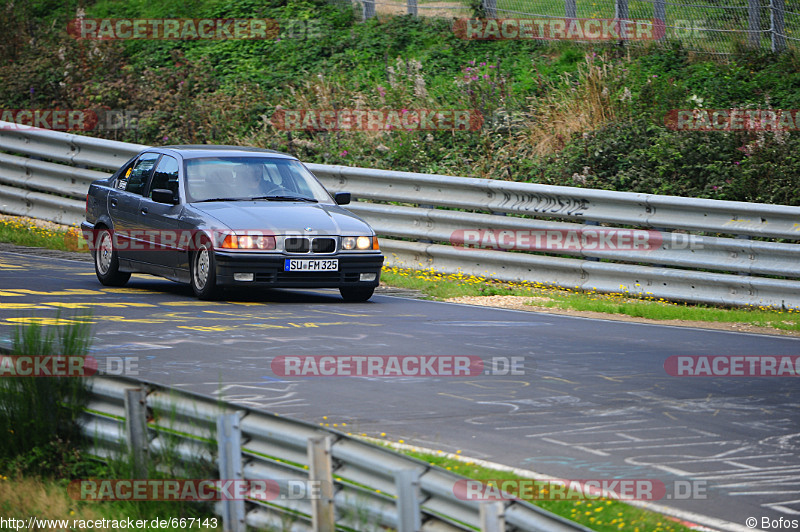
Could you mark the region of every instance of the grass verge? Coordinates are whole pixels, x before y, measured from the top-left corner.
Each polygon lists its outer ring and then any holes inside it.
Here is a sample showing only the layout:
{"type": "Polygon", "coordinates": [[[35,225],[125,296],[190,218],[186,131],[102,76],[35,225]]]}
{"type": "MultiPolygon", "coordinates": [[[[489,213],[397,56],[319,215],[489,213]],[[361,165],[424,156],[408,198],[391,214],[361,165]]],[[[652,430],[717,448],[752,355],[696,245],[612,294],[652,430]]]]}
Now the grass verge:
{"type": "MultiPolygon", "coordinates": [[[[578,500],[545,500],[541,499],[530,502],[548,511],[584,525],[598,532],[607,532],[624,530],[635,532],[689,532],[691,529],[672,518],[619,501],[603,498],[589,498],[578,500]]],[[[402,453],[413,457],[471,479],[482,481],[518,480],[523,477],[513,472],[494,469],[463,459],[454,457],[441,451],[431,452],[405,446],[398,448],[391,446],[402,453]]],[[[544,488],[540,493],[546,498],[548,493],[544,488]]],[[[389,446],[386,442],[377,442],[389,446]]]]}
{"type": "Polygon", "coordinates": [[[77,227],[70,227],[24,217],[0,216],[0,242],[5,242],[23,246],[38,247],[63,251],[71,251],[88,252],[88,246],[77,227]]]}

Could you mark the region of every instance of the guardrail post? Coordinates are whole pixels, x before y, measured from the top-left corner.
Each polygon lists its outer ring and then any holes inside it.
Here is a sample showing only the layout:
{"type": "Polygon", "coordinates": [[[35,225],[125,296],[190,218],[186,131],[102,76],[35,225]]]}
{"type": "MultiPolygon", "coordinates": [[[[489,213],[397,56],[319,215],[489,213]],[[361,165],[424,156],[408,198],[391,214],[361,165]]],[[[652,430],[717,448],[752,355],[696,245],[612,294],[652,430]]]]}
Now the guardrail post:
{"type": "Polygon", "coordinates": [[[376,11],[375,0],[363,0],[363,16],[364,20],[376,17],[376,11]]]}
{"type": "Polygon", "coordinates": [[[419,485],[420,472],[415,469],[405,469],[394,472],[395,484],[397,492],[397,501],[398,527],[397,532],[418,532],[421,528],[419,485]]]}
{"type": "Polygon", "coordinates": [[[659,36],[658,40],[664,40],[667,38],[666,11],[666,0],[654,0],[653,32],[659,36]]]}
{"type": "Polygon", "coordinates": [[[577,11],[576,0],[565,0],[565,18],[572,19],[577,18],[577,11]]]}
{"type": "Polygon", "coordinates": [[[146,413],[146,391],[142,388],[125,389],[124,403],[126,423],[126,442],[133,459],[134,474],[136,478],[147,478],[147,460],[149,441],[147,436],[146,413]]]}
{"type": "Polygon", "coordinates": [[[786,46],[785,21],[785,0],[771,0],[770,3],[771,30],[772,50],[774,52],[783,52],[786,46]]]}
{"type": "Polygon", "coordinates": [[[761,39],[760,30],[760,0],[749,0],[748,5],[748,41],[750,45],[755,48],[759,48],[761,39]]]}
{"type": "Polygon", "coordinates": [[[615,10],[615,18],[619,25],[619,30],[621,38],[621,42],[627,40],[629,22],[627,22],[629,18],[628,0],[614,0],[615,10]]]}
{"type": "Polygon", "coordinates": [[[407,0],[407,14],[414,15],[412,16],[417,16],[418,14],[418,0],[407,0]]]}
{"type": "MultiPolygon", "coordinates": [[[[217,419],[217,434],[219,469],[220,480],[232,480],[239,481],[243,480],[243,471],[241,455],[241,441],[240,412],[221,414],[217,419]]],[[[232,500],[224,499],[221,504],[221,512],[224,532],[246,532],[245,515],[245,500],[232,500]]]]}
{"type": "Polygon", "coordinates": [[[335,515],[333,485],[331,450],[332,440],[330,436],[308,438],[307,449],[309,463],[309,481],[319,483],[319,497],[311,500],[312,514],[312,529],[316,532],[335,532],[335,515]]]}
{"type": "Polygon", "coordinates": [[[486,18],[497,18],[497,0],[483,0],[484,14],[486,18]]]}
{"type": "Polygon", "coordinates": [[[496,501],[494,502],[485,502],[480,505],[479,510],[480,526],[481,532],[505,532],[505,507],[502,501],[496,501]]]}

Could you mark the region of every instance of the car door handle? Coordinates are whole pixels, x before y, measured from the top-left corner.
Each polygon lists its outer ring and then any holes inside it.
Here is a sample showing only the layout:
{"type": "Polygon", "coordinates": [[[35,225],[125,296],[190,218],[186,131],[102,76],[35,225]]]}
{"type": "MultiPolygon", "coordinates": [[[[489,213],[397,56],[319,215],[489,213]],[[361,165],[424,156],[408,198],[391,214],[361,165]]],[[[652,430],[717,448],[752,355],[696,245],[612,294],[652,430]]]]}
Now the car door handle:
{"type": "Polygon", "coordinates": [[[148,213],[148,209],[145,207],[141,209],[141,213],[143,214],[147,214],[148,213]]]}
{"type": "Polygon", "coordinates": [[[117,201],[116,199],[112,199],[110,202],[110,203],[112,207],[116,207],[117,205],[117,201]]]}

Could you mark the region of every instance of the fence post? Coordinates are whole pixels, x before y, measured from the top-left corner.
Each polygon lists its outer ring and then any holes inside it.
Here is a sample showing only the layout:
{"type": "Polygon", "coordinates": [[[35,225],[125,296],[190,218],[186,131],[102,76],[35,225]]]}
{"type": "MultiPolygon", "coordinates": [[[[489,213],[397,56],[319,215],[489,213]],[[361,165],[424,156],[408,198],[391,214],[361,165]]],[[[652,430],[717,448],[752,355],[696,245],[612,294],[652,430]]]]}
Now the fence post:
{"type": "Polygon", "coordinates": [[[504,504],[499,500],[494,502],[487,502],[481,503],[479,508],[480,526],[481,532],[505,532],[505,523],[504,504]]]}
{"type": "Polygon", "coordinates": [[[309,438],[307,445],[307,451],[309,462],[309,481],[320,484],[319,497],[311,500],[312,512],[312,529],[316,532],[335,532],[335,517],[331,451],[332,440],[330,436],[319,437],[309,438]]]}
{"type": "Polygon", "coordinates": [[[484,12],[486,18],[497,18],[497,0],[483,0],[484,12]]]}
{"type": "Polygon", "coordinates": [[[756,48],[760,47],[761,34],[760,33],[760,0],[748,0],[748,42],[751,47],[756,48]]]}
{"type": "Polygon", "coordinates": [[[615,18],[619,26],[619,31],[622,41],[627,40],[628,34],[629,19],[628,0],[615,0],[615,18]]]}
{"type": "Polygon", "coordinates": [[[141,388],[125,389],[124,403],[126,423],[126,441],[132,455],[135,477],[140,478],[146,478],[147,474],[146,460],[148,452],[149,442],[147,436],[146,413],[146,391],[141,388]]]}
{"type": "Polygon", "coordinates": [[[407,0],[407,14],[414,15],[412,16],[417,16],[418,14],[418,0],[407,0]]]}
{"type": "MultiPolygon", "coordinates": [[[[241,443],[240,412],[225,414],[220,414],[217,420],[217,435],[219,470],[220,480],[230,480],[241,481],[243,477],[243,472],[241,456],[241,443]]],[[[224,499],[221,503],[221,510],[224,532],[246,532],[245,515],[245,501],[224,499]]]]}
{"type": "Polygon", "coordinates": [[[565,0],[565,18],[572,19],[577,18],[577,11],[576,0],[565,0]]]}
{"type": "Polygon", "coordinates": [[[395,485],[397,492],[397,501],[398,525],[397,532],[418,532],[421,528],[421,522],[419,488],[419,483],[420,471],[413,469],[403,469],[394,472],[395,485]]]}
{"type": "Polygon", "coordinates": [[[778,53],[784,51],[786,46],[785,21],[785,0],[770,0],[770,6],[771,28],[772,51],[778,53]]]}
{"type": "Polygon", "coordinates": [[[666,28],[667,30],[666,17],[666,0],[654,0],[653,32],[657,40],[665,40],[667,37],[666,28]]]}
{"type": "Polygon", "coordinates": [[[376,13],[375,0],[363,0],[363,16],[364,20],[376,17],[376,13]]]}

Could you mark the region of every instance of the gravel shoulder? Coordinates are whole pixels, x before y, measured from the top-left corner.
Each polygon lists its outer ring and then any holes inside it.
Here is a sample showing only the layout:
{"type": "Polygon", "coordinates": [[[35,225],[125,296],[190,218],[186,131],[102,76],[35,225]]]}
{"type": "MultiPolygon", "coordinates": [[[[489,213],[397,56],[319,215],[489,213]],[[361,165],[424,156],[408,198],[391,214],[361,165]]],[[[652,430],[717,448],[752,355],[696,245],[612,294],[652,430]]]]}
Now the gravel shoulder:
{"type": "Polygon", "coordinates": [[[449,298],[444,301],[448,302],[536,312],[600,319],[661,325],[678,326],[719,330],[746,333],[800,337],[800,332],[758,326],[742,323],[735,323],[682,320],[657,320],[635,317],[619,314],[611,314],[598,312],[553,308],[536,304],[549,299],[545,297],[506,296],[496,295],[494,296],[466,297],[449,298]]]}

